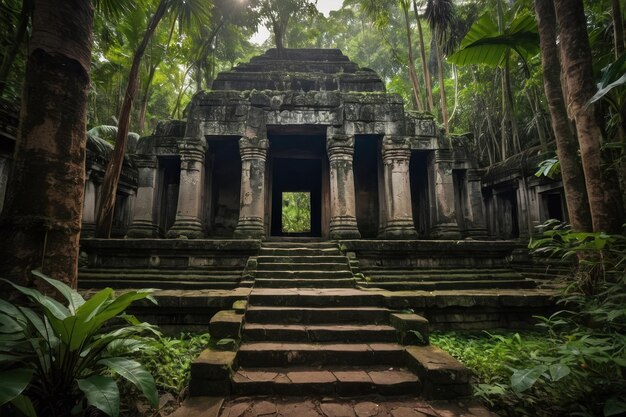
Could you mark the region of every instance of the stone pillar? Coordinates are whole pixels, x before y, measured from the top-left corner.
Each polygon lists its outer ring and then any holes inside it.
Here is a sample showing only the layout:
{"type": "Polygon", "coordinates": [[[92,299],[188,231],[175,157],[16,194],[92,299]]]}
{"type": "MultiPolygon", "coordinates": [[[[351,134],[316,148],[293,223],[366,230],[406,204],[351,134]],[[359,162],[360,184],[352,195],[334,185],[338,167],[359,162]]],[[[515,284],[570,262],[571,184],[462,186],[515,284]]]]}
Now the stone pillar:
{"type": "Polygon", "coordinates": [[[158,237],[159,232],[155,214],[157,209],[154,205],[157,182],[157,160],[156,156],[150,155],[136,155],[135,162],[138,172],[138,187],[135,202],[132,222],[127,232],[126,237],[131,238],[149,238],[158,237]]]}
{"type": "Polygon", "coordinates": [[[382,152],[385,196],[385,212],[386,216],[385,227],[385,237],[393,239],[414,239],[418,237],[415,228],[413,219],[409,168],[411,153],[410,147],[402,137],[388,137],[384,140],[382,152]]]}
{"type": "Polygon", "coordinates": [[[266,158],[269,141],[265,139],[242,137],[239,142],[240,151],[242,166],[241,183],[240,206],[240,214],[237,226],[234,233],[235,238],[248,238],[261,239],[265,237],[265,184],[266,158]]]}
{"type": "Polygon", "coordinates": [[[485,171],[477,169],[468,169],[466,177],[467,183],[467,201],[469,216],[469,222],[467,231],[470,237],[481,238],[487,238],[488,236],[486,223],[485,210],[481,188],[482,188],[481,180],[485,171]]]}
{"type": "Polygon", "coordinates": [[[206,145],[203,140],[187,137],[178,144],[179,152],[181,156],[181,167],[178,200],[177,205],[176,219],[174,224],[167,233],[167,238],[185,238],[194,239],[203,238],[205,234],[202,219],[202,199],[204,187],[204,176],[205,172],[204,165],[206,145]]]}
{"type": "Polygon", "coordinates": [[[433,226],[431,230],[431,237],[441,239],[458,239],[461,237],[456,219],[454,187],[452,173],[452,152],[447,149],[440,149],[434,151],[432,166],[432,171],[433,178],[431,182],[433,186],[434,194],[433,226]]]}
{"type": "Polygon", "coordinates": [[[354,178],[353,170],[354,136],[350,136],[343,134],[333,132],[329,132],[327,139],[327,151],[329,159],[330,177],[330,239],[359,239],[361,236],[357,226],[356,217],[356,205],[354,178]]]}

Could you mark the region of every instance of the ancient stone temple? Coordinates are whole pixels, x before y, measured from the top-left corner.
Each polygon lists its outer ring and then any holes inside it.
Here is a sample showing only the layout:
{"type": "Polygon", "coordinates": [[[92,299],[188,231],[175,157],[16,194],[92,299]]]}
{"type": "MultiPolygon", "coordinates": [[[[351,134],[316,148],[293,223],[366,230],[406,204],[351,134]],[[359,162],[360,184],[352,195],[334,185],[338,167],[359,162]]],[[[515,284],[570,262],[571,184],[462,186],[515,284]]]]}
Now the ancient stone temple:
{"type": "Polygon", "coordinates": [[[211,90],[197,94],[188,108],[186,122],[173,121],[160,124],[154,135],[140,139],[136,158],[139,180],[133,219],[127,237],[201,237],[272,238],[281,236],[281,194],[290,191],[305,191],[311,195],[311,228],[309,236],[330,239],[377,238],[403,239],[484,236],[486,232],[480,197],[480,182],[467,162],[452,150],[449,141],[441,134],[431,116],[406,111],[402,100],[398,95],[386,93],[383,82],[377,74],[352,62],[338,50],[286,50],[281,60],[274,49],[217,77],[211,90]],[[459,219],[456,212],[457,204],[464,212],[459,219]]]}

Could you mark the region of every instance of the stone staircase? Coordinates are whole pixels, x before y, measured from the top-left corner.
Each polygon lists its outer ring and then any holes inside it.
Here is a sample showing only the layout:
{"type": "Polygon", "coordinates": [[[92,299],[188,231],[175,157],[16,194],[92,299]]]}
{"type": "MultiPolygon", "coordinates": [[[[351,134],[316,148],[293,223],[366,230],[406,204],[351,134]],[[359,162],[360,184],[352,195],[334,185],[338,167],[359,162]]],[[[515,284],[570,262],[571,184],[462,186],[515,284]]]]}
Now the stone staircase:
{"type": "Polygon", "coordinates": [[[335,243],[270,243],[263,243],[260,253],[255,284],[246,303],[239,303],[234,310],[219,312],[211,321],[211,333],[214,338],[241,338],[241,343],[236,352],[206,349],[192,365],[190,389],[191,396],[222,395],[320,395],[324,396],[415,395],[437,399],[468,395],[470,391],[468,369],[444,352],[428,344],[428,321],[422,317],[408,312],[395,312],[386,307],[384,292],[358,289],[347,258],[342,254],[335,243]]]}

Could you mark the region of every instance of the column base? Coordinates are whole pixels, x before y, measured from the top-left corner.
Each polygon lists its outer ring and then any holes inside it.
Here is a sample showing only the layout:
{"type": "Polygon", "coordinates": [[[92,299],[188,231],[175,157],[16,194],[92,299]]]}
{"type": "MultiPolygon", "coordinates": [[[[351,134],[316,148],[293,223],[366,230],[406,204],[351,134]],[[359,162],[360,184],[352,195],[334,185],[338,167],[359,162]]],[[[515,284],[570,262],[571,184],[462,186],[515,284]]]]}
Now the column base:
{"type": "Polygon", "coordinates": [[[473,239],[484,240],[485,240],[489,238],[487,230],[485,227],[476,227],[472,228],[468,228],[466,231],[468,237],[473,239]]]}
{"type": "Polygon", "coordinates": [[[240,218],[234,232],[234,238],[243,239],[265,239],[265,228],[264,221],[259,218],[240,218]]]}
{"type": "Polygon", "coordinates": [[[351,239],[360,239],[361,235],[358,229],[356,219],[353,217],[345,216],[340,217],[335,217],[331,219],[330,224],[330,239],[334,240],[351,239]]]}
{"type": "Polygon", "coordinates": [[[461,235],[457,223],[442,223],[433,226],[430,232],[430,237],[434,239],[439,239],[443,240],[450,239],[461,239],[461,235]]]}
{"type": "Polygon", "coordinates": [[[388,221],[383,234],[384,238],[389,239],[417,239],[418,236],[416,231],[412,220],[406,219],[402,219],[400,220],[392,220],[388,221]]]}
{"type": "Polygon", "coordinates": [[[177,218],[174,225],[169,229],[166,235],[167,238],[190,239],[201,239],[205,237],[204,229],[200,220],[196,218],[177,218]]]}
{"type": "Polygon", "coordinates": [[[131,225],[128,230],[125,237],[128,238],[155,238],[159,237],[159,230],[158,226],[154,224],[150,221],[144,220],[135,220],[131,225]]]}

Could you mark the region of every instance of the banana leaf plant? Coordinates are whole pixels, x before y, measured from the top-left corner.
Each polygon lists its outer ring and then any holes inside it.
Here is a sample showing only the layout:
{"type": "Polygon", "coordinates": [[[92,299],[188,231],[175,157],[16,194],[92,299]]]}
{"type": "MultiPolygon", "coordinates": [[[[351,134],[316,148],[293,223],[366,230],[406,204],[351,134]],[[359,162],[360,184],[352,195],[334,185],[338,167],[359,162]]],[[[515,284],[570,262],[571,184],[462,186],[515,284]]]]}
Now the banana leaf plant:
{"type": "Polygon", "coordinates": [[[110,288],[102,289],[86,301],[80,294],[63,283],[48,277],[34,270],[34,275],[49,284],[57,294],[64,299],[64,304],[34,289],[20,286],[3,279],[29,301],[29,306],[19,305],[0,299],[0,415],[17,410],[25,416],[64,416],[80,414],[90,407],[94,407],[112,417],[119,416],[120,398],[116,377],[124,378],[137,387],[153,406],[157,406],[158,396],[153,376],[139,363],[129,358],[132,353],[147,348],[152,338],[143,334],[160,335],[156,328],[146,323],[140,322],[132,315],[125,314],[125,310],[134,302],[146,298],[155,302],[150,295],[152,290],[129,291],[118,296],[110,288]]]}

